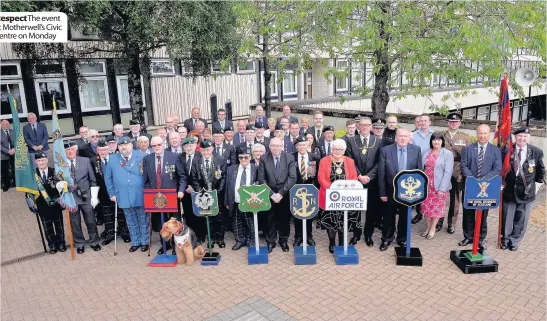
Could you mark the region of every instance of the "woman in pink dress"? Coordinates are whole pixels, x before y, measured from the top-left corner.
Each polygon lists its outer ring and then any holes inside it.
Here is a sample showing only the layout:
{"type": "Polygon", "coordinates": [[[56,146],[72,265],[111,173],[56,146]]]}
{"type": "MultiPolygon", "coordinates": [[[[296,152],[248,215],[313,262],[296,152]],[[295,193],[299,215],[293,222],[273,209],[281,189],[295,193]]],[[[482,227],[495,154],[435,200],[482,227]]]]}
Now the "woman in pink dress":
{"type": "Polygon", "coordinates": [[[430,148],[423,153],[422,158],[422,164],[424,164],[424,170],[429,179],[428,186],[428,197],[421,205],[422,214],[426,217],[426,230],[420,235],[430,240],[434,237],[437,221],[445,215],[445,204],[451,188],[451,178],[454,164],[453,153],[444,148],[445,142],[443,134],[436,132],[432,134],[430,141],[430,148]]]}

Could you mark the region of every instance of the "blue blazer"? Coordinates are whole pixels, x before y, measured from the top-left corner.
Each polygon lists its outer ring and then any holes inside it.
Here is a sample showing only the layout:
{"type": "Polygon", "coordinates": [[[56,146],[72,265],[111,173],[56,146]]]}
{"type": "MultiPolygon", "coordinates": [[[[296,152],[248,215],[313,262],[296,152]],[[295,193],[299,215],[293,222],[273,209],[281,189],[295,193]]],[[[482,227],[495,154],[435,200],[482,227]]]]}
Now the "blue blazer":
{"type": "Polygon", "coordinates": [[[230,120],[225,119],[224,124],[224,128],[221,127],[220,122],[221,121],[217,121],[213,122],[212,126],[213,130],[217,129],[221,129],[223,130],[228,126],[230,126],[233,130],[233,122],[230,120]]]}
{"type": "MultiPolygon", "coordinates": [[[[400,171],[398,167],[397,144],[392,144],[382,148],[378,166],[378,177],[379,193],[380,197],[387,197],[392,198],[394,189],[393,184],[394,179],[398,172],[400,171]]],[[[421,151],[420,147],[412,144],[407,144],[407,163],[406,170],[417,169],[423,170],[421,151]]]]}
{"type": "Polygon", "coordinates": [[[144,206],[144,192],[143,194],[144,178],[142,173],[141,175],[141,168],[144,170],[143,158],[146,154],[134,150],[128,163],[126,163],[124,158],[118,153],[110,155],[108,164],[106,168],[105,181],[109,197],[116,196],[117,200],[118,206],[123,209],[135,207],[144,206]]]}
{"type": "Polygon", "coordinates": [[[161,186],[156,186],[156,157],[155,153],[147,154],[143,159],[144,189],[153,189],[166,188],[177,189],[177,192],[185,192],[187,185],[187,180],[185,171],[181,161],[177,154],[168,151],[164,151],[161,170],[161,186]]]}
{"type": "Polygon", "coordinates": [[[35,146],[42,145],[43,147],[42,151],[46,151],[49,150],[48,141],[49,138],[47,128],[45,124],[38,122],[36,124],[36,136],[30,123],[26,124],[23,128],[23,133],[26,144],[27,142],[29,152],[35,153],[34,149],[31,147],[35,146]]]}
{"type": "MultiPolygon", "coordinates": [[[[234,145],[234,146],[238,146],[240,143],[240,134],[241,133],[237,132],[234,135],[233,139],[234,145]]],[[[243,136],[243,142],[246,142],[246,139],[244,135],[243,136]]]]}
{"type": "Polygon", "coordinates": [[[478,169],[477,165],[478,157],[478,142],[465,146],[461,155],[461,161],[460,165],[463,177],[468,177],[472,176],[476,178],[483,178],[490,179],[500,174],[502,167],[502,162],[501,151],[498,147],[488,143],[484,155],[481,177],[478,177],[478,169]]]}
{"type": "MultiPolygon", "coordinates": [[[[224,200],[224,204],[228,205],[231,211],[234,206],[238,206],[235,203],[235,187],[239,165],[235,164],[228,167],[224,179],[225,179],[224,200]]],[[[251,184],[257,183],[258,171],[258,167],[252,161],[250,164],[251,168],[250,169],[251,176],[250,180],[251,184]]]]}
{"type": "MultiPolygon", "coordinates": [[[[454,157],[453,153],[449,151],[445,148],[441,148],[438,159],[434,167],[434,184],[435,190],[440,191],[446,192],[451,190],[451,177],[453,172],[454,162],[454,157]]],[[[432,149],[427,149],[422,156],[422,163],[425,169],[426,160],[432,149]]]]}

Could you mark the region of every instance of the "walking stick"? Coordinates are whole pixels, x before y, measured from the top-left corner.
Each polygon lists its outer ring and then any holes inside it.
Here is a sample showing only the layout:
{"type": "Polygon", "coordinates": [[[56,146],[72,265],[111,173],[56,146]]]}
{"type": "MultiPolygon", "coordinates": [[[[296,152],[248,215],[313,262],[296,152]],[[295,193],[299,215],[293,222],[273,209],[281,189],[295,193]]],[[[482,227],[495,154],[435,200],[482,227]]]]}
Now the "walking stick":
{"type": "Polygon", "coordinates": [[[114,246],[114,256],[117,256],[117,231],[118,227],[117,216],[118,213],[117,200],[115,202],[115,229],[114,246]]]}
{"type": "Polygon", "coordinates": [[[74,245],[73,240],[71,223],[70,218],[70,213],[68,209],[66,209],[67,222],[68,230],[68,234],[69,242],[71,253],[72,261],[76,260],[75,259],[74,245]]]}
{"type": "Polygon", "coordinates": [[[43,231],[39,216],[40,215],[36,214],[37,221],[40,233],[43,246],[45,252],[47,253],[47,250],[44,237],[43,231]]]}

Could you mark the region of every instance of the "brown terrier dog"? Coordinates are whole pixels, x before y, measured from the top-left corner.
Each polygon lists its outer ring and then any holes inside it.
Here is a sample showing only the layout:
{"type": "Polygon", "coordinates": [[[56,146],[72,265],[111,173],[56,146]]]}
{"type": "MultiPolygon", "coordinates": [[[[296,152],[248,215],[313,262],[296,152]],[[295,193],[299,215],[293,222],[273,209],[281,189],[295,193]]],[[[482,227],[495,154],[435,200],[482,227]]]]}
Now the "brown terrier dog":
{"type": "Polygon", "coordinates": [[[169,221],[165,222],[161,231],[160,232],[161,237],[168,242],[173,235],[174,237],[177,258],[179,264],[193,265],[194,259],[201,260],[205,254],[205,250],[202,246],[197,244],[197,238],[194,232],[187,226],[175,218],[171,218],[169,221]]]}

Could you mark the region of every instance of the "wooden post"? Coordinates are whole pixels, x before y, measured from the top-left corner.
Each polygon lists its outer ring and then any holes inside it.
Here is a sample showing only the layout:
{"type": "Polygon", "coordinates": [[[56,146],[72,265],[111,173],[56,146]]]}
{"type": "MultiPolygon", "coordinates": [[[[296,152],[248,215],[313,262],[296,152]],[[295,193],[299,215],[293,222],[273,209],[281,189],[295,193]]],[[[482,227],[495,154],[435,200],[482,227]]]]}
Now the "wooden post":
{"type": "Polygon", "coordinates": [[[68,234],[69,241],[71,254],[72,260],[73,261],[75,260],[75,256],[73,240],[71,223],[70,218],[70,213],[68,209],[66,209],[67,218],[68,234]]]}

